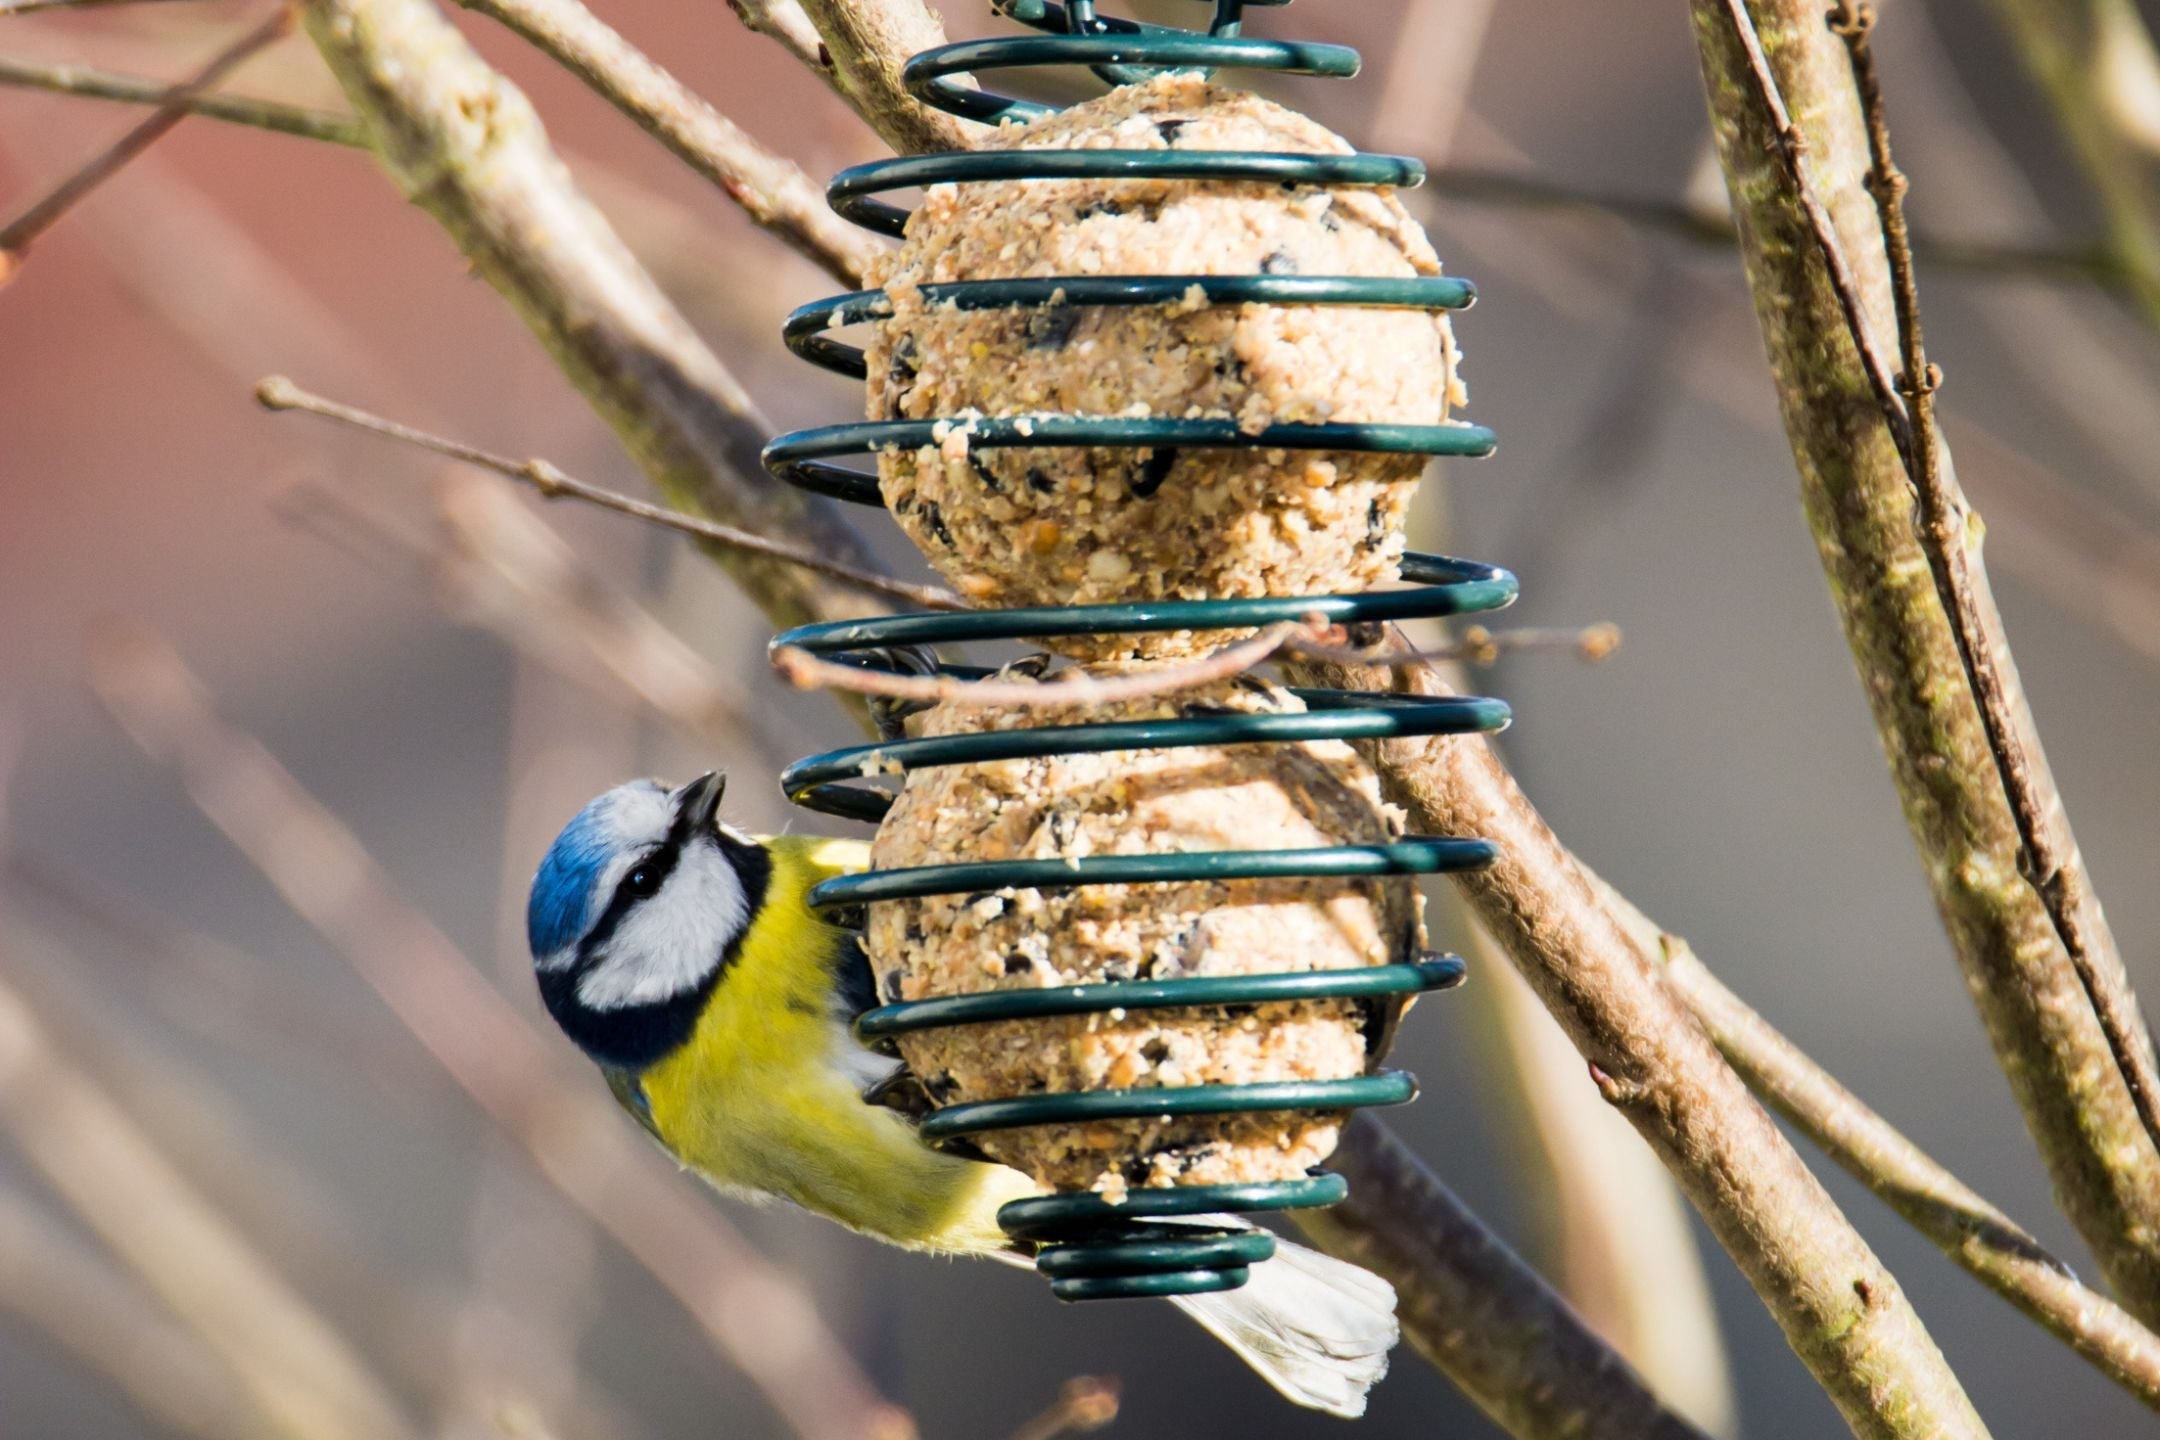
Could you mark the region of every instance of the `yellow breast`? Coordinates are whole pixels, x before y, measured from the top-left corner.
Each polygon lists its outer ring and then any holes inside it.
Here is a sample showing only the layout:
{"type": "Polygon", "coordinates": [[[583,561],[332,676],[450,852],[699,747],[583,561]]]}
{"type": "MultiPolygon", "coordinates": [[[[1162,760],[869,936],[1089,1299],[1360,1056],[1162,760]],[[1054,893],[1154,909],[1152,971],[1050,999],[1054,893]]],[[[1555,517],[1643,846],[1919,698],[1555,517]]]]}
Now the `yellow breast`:
{"type": "Polygon", "coordinates": [[[835,1009],[836,965],[852,941],[847,932],[825,923],[804,899],[816,882],[861,865],[861,845],[781,836],[764,843],[773,863],[768,891],[736,956],[718,982],[689,1042],[640,1077],[658,1135],[681,1161],[723,1189],[780,1196],[860,1231],[909,1247],[955,1252],[995,1251],[1006,1243],[994,1220],[997,1205],[1035,1190],[1026,1178],[1004,1168],[943,1155],[922,1145],[903,1116],[862,1103],[860,1054],[835,1009]]]}

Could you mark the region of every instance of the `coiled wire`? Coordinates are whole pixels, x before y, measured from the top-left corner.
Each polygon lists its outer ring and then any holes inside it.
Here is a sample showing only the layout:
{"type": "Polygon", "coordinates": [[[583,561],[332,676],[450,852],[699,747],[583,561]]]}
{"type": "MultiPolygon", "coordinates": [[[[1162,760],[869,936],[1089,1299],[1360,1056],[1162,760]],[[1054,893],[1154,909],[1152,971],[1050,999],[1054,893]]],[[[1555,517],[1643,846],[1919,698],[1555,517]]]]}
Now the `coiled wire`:
{"type": "MultiPolygon", "coordinates": [[[[812,755],[783,772],[785,793],[809,810],[877,822],[893,798],[861,777],[994,760],[1076,753],[1498,731],[1509,720],[1500,700],[1298,689],[1304,713],[1201,714],[895,740],[812,755]]],[[[1287,1182],[1135,1189],[1115,1206],[1096,1194],[1060,1194],[1008,1203],[998,1217],[1010,1235],[1036,1246],[1038,1268],[1063,1300],[1170,1295],[1234,1289],[1275,1249],[1267,1232],[1215,1222],[1211,1216],[1335,1204],[1347,1191],[1339,1176],[1319,1174],[1287,1182]]],[[[1401,564],[1406,588],[1371,593],[924,613],[797,627],[772,642],[875,668],[889,647],[1105,634],[1242,629],[1316,617],[1343,625],[1490,612],[1514,601],[1514,576],[1478,562],[1412,553],[1401,564]]],[[[947,45],[915,56],[903,70],[908,92],[938,109],[974,120],[1027,122],[1052,108],[954,82],[989,71],[1080,65],[1116,86],[1171,70],[1241,69],[1318,76],[1353,76],[1360,57],[1347,47],[1242,37],[1243,11],[1288,0],[1216,0],[1205,33],[1097,16],[1093,0],[996,0],[998,11],[1043,33],[947,45]]],[[[1210,879],[1415,875],[1484,867],[1497,852],[1481,838],[1412,837],[1377,845],[958,863],[865,873],[824,882],[810,900],[828,909],[937,895],[1210,879]]],[[[871,231],[900,236],[909,212],[879,197],[917,186],[1060,178],[1211,180],[1303,186],[1412,187],[1424,178],[1420,163],[1401,156],[1165,150],[1020,150],[900,157],[845,169],[828,186],[835,210],[871,231]]],[[[882,1005],[856,1022],[863,1042],[892,1054],[899,1035],[937,1027],[1154,1008],[1175,1009],[1323,999],[1387,1002],[1460,982],[1462,961],[1432,955],[1368,969],[1119,982],[1003,991],[882,1005]]],[[[1474,303],[1475,287],[1456,277],[1061,276],[925,285],[924,301],[966,310],[1188,304],[1195,285],[1210,305],[1277,304],[1456,310],[1474,303]]],[[[1350,1079],[1050,1093],[942,1106],[921,1123],[929,1144],[1025,1126],[1247,1112],[1328,1112],[1408,1102],[1417,1091],[1409,1074],[1384,1070],[1350,1079]]],[[[1031,415],[1023,419],[970,417],[970,447],[1253,448],[1483,457],[1495,444],[1483,426],[1357,423],[1278,424],[1248,435],[1229,419],[1031,415]]],[[[767,468],[795,486],[856,504],[883,505],[876,475],[834,461],[935,444],[949,418],[835,425],[794,432],[767,447],[767,468]]],[[[884,291],[868,289],[806,305],[788,319],[784,339],[796,355],[838,374],[864,378],[864,354],[828,332],[893,314],[884,291]]],[[[942,673],[974,679],[987,671],[947,664],[942,673]]]]}

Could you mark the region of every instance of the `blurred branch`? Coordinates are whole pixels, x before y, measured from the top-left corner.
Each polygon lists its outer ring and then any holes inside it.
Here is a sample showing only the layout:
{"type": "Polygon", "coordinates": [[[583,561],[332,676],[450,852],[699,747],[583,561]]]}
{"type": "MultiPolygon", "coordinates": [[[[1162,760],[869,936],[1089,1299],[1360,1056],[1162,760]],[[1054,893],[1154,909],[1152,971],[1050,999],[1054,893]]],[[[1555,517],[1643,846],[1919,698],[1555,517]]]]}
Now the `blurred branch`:
{"type": "Polygon", "coordinates": [[[761,1260],[586,1079],[566,1074],[563,1062],[426,915],[406,901],[358,842],[256,742],[217,718],[199,684],[170,651],[148,635],[132,632],[107,638],[93,655],[93,681],[102,699],[145,752],[174,764],[205,814],[258,866],[294,909],[339,949],[449,1074],[551,1182],[601,1226],[675,1297],[805,1439],[912,1436],[906,1414],[881,1399],[792,1278],[761,1260]]]}
{"type": "Polygon", "coordinates": [[[1663,937],[1664,976],[1702,1021],[1721,1050],[1754,1089],[1850,1174],[1864,1183],[1951,1259],[2150,1406],[2160,1410],[2160,1339],[2114,1302],[2086,1287],[2030,1234],[1945,1169],[1863,1103],[1722,985],[1678,937],[1663,937]]]}
{"type": "MultiPolygon", "coordinates": [[[[1437,194],[1459,202],[1516,208],[1600,214],[1636,227],[1723,250],[1733,247],[1739,236],[1729,213],[1705,210],[1684,202],[1593,191],[1523,172],[1457,166],[1434,170],[1426,183],[1437,194]]],[[[2128,282],[2124,266],[2104,248],[2074,249],[1915,235],[1911,243],[1915,257],[1929,266],[1988,275],[2019,276],[2118,287],[2128,282]]]]}
{"type": "Polygon", "coordinates": [[[1583,1078],[1582,1062],[1565,1034],[1452,888],[1430,897],[1449,911],[1427,922],[1461,938],[1477,982],[1463,993],[1482,1045],[1494,1050],[1493,1065],[1480,1068],[1488,1083],[1512,1079],[1514,1106],[1496,1118],[1508,1137],[1516,1188],[1536,1210],[1550,1210],[1560,1290],[1588,1324],[1640,1370],[1655,1393],[1707,1432],[1730,1437],[1738,1427],[1734,1382],[1703,1258],[1685,1203],[1650,1148],[1583,1078]]]}
{"type": "Polygon", "coordinates": [[[365,127],[355,117],[271,101],[197,92],[191,87],[74,64],[39,62],[0,56],[0,85],[40,89],[55,93],[138,104],[177,107],[192,115],[343,145],[366,147],[365,127]]]}
{"type": "Polygon", "coordinates": [[[1058,1440],[1064,1436],[1091,1432],[1105,1427],[1116,1419],[1119,1411],[1119,1385],[1114,1377],[1081,1376],[1065,1382],[1058,1398],[1052,1405],[1013,1432],[1008,1440],[1058,1440]]]}
{"type": "Polygon", "coordinates": [[[1575,1440],[1703,1440],[1702,1432],[1663,1406],[1637,1373],[1388,1130],[1369,1114],[1358,1113],[1346,1125],[1329,1167],[1350,1181],[1349,1199],[1329,1209],[1294,1212],[1296,1225],[1330,1253],[1387,1277],[1397,1288],[1399,1318],[1409,1342],[1509,1434],[1528,1440],[1565,1436],[1575,1440]]]}
{"type": "Polygon", "coordinates": [[[0,0],[0,19],[25,14],[61,9],[81,10],[111,8],[122,5],[153,3],[153,0],[0,0]]]}
{"type": "Polygon", "coordinates": [[[902,153],[969,149],[980,128],[925,105],[907,93],[900,74],[911,56],[947,42],[942,20],[925,0],[800,0],[801,7],[823,42],[814,69],[890,144],[902,153]]]}
{"type": "MultiPolygon", "coordinates": [[[[603,218],[576,189],[524,95],[488,67],[429,0],[303,0],[308,31],[370,129],[378,155],[407,195],[441,222],[479,273],[507,298],[672,504],[766,536],[783,535],[837,563],[873,570],[862,543],[831,506],[772,481],[760,469],[759,453],[770,429],[740,385],[655,286],[603,218]]],[[[862,607],[827,579],[784,561],[734,550],[717,557],[766,613],[782,624],[848,616],[862,607]]]]}
{"type": "Polygon", "coordinates": [[[575,0],[458,0],[510,28],[563,65],[701,175],[719,187],[755,221],[851,287],[860,287],[866,265],[884,248],[878,240],[836,215],[822,192],[793,161],[766,148],[575,0]]]}
{"type": "Polygon", "coordinates": [[[2160,327],[2160,59],[2135,0],[1992,0],[1995,13],[2054,114],[2056,125],[2095,191],[2108,224],[2111,255],[2150,322],[2160,327]]]}
{"type": "Polygon", "coordinates": [[[2045,886],[2050,869],[2074,871],[2077,853],[2021,693],[1977,553],[1978,527],[1955,496],[1947,450],[1911,447],[1891,358],[1867,337],[1891,333],[1897,314],[1880,217],[1864,183],[1874,163],[1851,64],[1813,0],[1757,0],[1752,24],[1737,0],[1693,0],[1716,138],[1741,226],[1743,252],[1811,527],[1938,906],[2061,1202],[2134,1312],[2160,1316],[2160,1161],[2116,1056],[2150,1055],[2110,936],[2090,896],[2037,888],[2020,867],[2029,851],[2045,886]],[[1914,521],[1914,482],[1929,482],[1905,455],[1938,462],[1952,533],[1938,535],[1966,571],[1958,612],[1970,630],[1962,646],[1914,521]],[[1992,725],[1968,682],[1966,658],[1985,658],[1998,686],[1992,725]],[[1787,112],[1807,118],[1805,165],[1797,164],[1787,112]],[[1999,756],[2023,773],[2024,805],[2010,801],[1999,756]],[[2120,996],[2118,1047],[2094,1012],[2120,996]],[[2090,964],[2090,987],[2063,942],[2071,938],[2090,964]],[[2068,919],[2059,934],[2051,896],[2068,919]]]}
{"type": "MultiPolygon", "coordinates": [[[[1482,737],[1388,740],[1372,747],[1386,799],[1405,808],[1414,831],[1482,835],[1497,844],[1500,858],[1491,867],[1454,877],[1470,904],[1586,1058],[1598,1089],[1651,1144],[1858,1436],[1886,1440],[1984,1436],[1978,1417],[1900,1288],[1651,965],[1482,737]]],[[[1431,696],[1450,692],[1431,667],[1393,672],[1360,667],[1295,666],[1297,684],[1431,696]]]]}
{"type": "Polygon", "coordinates": [[[198,1337],[167,1315],[105,1260],[77,1242],[15,1192],[0,1187],[0,1307],[43,1336],[78,1365],[113,1382],[143,1416],[164,1431],[211,1440],[266,1440],[280,1433],[229,1371],[198,1337]]]}
{"type": "Polygon", "coordinates": [[[118,1104],[90,1077],[63,1059],[36,1016],[13,988],[0,981],[0,1129],[93,1231],[240,1377],[258,1407],[282,1433],[301,1440],[391,1440],[411,1433],[392,1399],[336,1332],[278,1277],[241,1232],[196,1192],[118,1104]]]}
{"type": "Polygon", "coordinates": [[[0,284],[6,283],[31,244],[84,198],[189,116],[189,103],[213,88],[251,56],[285,35],[292,26],[292,10],[282,2],[273,15],[230,44],[178,88],[153,113],[0,228],[0,284]]]}
{"type": "Polygon", "coordinates": [[[298,411],[336,421],[470,464],[530,485],[547,499],[571,498],[689,535],[722,554],[755,556],[806,570],[863,591],[939,610],[964,608],[951,593],[901,582],[869,569],[825,556],[815,550],[644,502],[579,480],[543,459],[517,461],[311,394],[284,377],[275,375],[258,382],[257,401],[272,411],[298,411]]]}

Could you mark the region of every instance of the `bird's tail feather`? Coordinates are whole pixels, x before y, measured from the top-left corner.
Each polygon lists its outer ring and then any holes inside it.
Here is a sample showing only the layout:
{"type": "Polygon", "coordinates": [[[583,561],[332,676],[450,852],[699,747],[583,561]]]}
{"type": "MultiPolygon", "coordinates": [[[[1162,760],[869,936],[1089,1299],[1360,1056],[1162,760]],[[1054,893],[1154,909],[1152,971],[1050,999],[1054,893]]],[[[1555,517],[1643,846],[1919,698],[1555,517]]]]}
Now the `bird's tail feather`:
{"type": "Polygon", "coordinates": [[[1363,1415],[1367,1391],[1386,1374],[1389,1352],[1398,1339],[1395,1289],[1386,1281],[1358,1267],[1280,1239],[1275,1257],[1252,1267],[1248,1283],[1236,1290],[1175,1298],[1174,1303],[1235,1352],[1288,1400],[1347,1419],[1363,1415]]]}

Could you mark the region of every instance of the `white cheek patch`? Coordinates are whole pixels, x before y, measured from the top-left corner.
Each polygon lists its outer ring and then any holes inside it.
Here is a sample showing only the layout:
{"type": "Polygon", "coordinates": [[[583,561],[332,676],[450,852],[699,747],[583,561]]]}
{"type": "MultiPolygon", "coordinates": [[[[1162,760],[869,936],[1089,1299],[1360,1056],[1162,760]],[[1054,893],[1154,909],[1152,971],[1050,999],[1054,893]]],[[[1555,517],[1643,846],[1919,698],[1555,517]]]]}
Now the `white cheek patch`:
{"type": "Polygon", "coordinates": [[[695,990],[719,965],[726,947],[749,924],[748,902],[737,873],[710,841],[697,841],[687,848],[658,894],[630,908],[607,942],[606,954],[578,979],[577,998],[588,1010],[605,1011],[659,1003],[695,990]]]}

